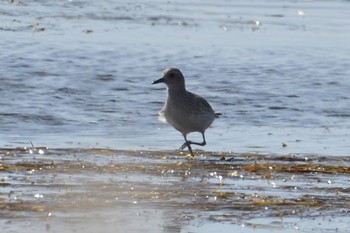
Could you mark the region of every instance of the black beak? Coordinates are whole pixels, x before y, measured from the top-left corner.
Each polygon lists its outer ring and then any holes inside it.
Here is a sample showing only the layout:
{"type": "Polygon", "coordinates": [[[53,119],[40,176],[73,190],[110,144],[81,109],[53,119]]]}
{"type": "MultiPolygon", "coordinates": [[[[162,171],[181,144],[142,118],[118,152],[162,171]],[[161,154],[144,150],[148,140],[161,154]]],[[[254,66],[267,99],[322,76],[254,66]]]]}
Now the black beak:
{"type": "Polygon", "coordinates": [[[164,78],[161,78],[157,80],[152,83],[153,84],[163,83],[164,82],[164,78]]]}

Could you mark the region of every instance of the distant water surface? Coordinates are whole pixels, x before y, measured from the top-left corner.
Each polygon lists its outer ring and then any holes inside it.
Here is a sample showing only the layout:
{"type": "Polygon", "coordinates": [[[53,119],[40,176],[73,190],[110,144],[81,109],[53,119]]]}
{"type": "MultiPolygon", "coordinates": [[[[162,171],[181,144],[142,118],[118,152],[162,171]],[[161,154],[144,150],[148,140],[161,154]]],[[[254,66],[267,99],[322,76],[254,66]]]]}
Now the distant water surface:
{"type": "MultiPolygon", "coordinates": [[[[350,150],[349,130],[350,126],[350,46],[350,5],[349,1],[184,1],[180,2],[156,1],[135,1],[131,3],[113,0],[99,2],[73,1],[5,1],[0,2],[0,51],[0,96],[0,146],[5,147],[29,146],[31,141],[37,146],[62,147],[103,147],[132,150],[136,149],[169,150],[177,149],[182,143],[182,136],[169,126],[157,121],[157,113],[161,108],[165,99],[165,86],[152,86],[151,82],[161,76],[162,69],[169,66],[181,68],[186,78],[188,89],[207,98],[217,112],[223,112],[223,117],[217,120],[207,132],[208,145],[202,149],[210,151],[264,151],[274,153],[311,153],[333,155],[348,155],[350,150]]],[[[200,140],[200,135],[192,135],[196,139],[200,140]]]]}

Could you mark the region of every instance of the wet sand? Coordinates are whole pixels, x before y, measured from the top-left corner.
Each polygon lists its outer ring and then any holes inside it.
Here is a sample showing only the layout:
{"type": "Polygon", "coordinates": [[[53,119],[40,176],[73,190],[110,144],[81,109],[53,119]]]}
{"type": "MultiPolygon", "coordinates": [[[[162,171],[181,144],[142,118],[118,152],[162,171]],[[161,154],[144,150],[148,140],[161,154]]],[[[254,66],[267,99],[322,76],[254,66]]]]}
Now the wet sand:
{"type": "Polygon", "coordinates": [[[94,148],[88,149],[51,149],[44,147],[38,148],[6,148],[0,150],[2,157],[1,165],[0,222],[2,232],[21,232],[21,228],[28,232],[200,232],[212,232],[218,230],[222,232],[297,232],[346,232],[350,225],[348,218],[350,207],[350,191],[348,187],[350,168],[350,157],[329,157],[310,154],[298,154],[216,153],[197,151],[194,160],[179,151],[126,151],[94,148]]]}

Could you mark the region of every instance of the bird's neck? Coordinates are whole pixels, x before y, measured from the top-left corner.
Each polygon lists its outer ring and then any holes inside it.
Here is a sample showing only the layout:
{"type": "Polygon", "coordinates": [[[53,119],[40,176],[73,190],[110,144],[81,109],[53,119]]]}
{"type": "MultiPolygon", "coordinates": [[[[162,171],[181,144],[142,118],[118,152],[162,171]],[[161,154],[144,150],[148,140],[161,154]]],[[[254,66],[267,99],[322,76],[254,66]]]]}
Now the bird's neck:
{"type": "Polygon", "coordinates": [[[181,86],[177,87],[168,87],[168,94],[171,96],[175,96],[182,95],[186,93],[186,91],[185,87],[181,86]]]}

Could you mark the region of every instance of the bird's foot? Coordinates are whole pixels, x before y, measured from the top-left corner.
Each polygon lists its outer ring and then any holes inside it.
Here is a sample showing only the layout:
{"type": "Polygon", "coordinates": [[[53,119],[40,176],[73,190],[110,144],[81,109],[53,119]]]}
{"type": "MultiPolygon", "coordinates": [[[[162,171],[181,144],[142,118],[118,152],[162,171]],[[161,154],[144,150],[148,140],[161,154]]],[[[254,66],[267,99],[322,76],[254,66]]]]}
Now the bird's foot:
{"type": "Polygon", "coordinates": [[[187,147],[189,151],[189,155],[193,157],[194,157],[194,156],[191,146],[191,142],[189,141],[187,141],[178,149],[182,150],[186,148],[187,147]]]}

